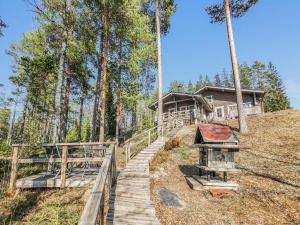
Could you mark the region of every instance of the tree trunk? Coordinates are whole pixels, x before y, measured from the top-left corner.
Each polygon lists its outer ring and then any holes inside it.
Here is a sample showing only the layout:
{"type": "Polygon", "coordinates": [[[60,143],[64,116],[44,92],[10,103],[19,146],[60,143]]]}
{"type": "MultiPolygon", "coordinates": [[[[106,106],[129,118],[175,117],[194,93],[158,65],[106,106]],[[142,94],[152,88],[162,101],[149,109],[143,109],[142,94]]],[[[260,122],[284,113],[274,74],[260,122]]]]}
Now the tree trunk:
{"type": "Polygon", "coordinates": [[[236,91],[237,105],[239,121],[239,125],[240,131],[243,135],[244,134],[248,133],[248,130],[245,116],[243,106],[243,102],[239,75],[238,64],[236,54],[235,46],[232,28],[231,19],[230,9],[229,0],[224,0],[224,5],[226,17],[227,30],[231,57],[232,67],[234,78],[235,89],[236,91]]]}
{"type": "Polygon", "coordinates": [[[19,135],[18,135],[20,138],[21,143],[23,143],[24,135],[25,126],[27,113],[28,100],[26,98],[25,100],[24,108],[23,112],[21,125],[19,135]]]}
{"type": "Polygon", "coordinates": [[[103,48],[104,32],[101,33],[100,44],[99,52],[98,69],[98,73],[95,88],[95,93],[94,106],[93,111],[91,128],[90,141],[95,141],[96,125],[97,125],[96,121],[97,121],[98,110],[99,106],[100,92],[101,72],[103,60],[103,48]]]}
{"type": "Polygon", "coordinates": [[[82,138],[81,133],[82,128],[83,112],[84,96],[83,89],[81,94],[80,101],[80,111],[79,118],[78,127],[77,136],[78,134],[77,138],[79,142],[80,142],[82,138]]]}
{"type": "MultiPolygon", "coordinates": [[[[137,128],[137,110],[136,103],[135,101],[132,109],[131,125],[132,129],[132,134],[133,136],[136,132],[137,128]]],[[[134,94],[135,96],[135,91],[134,94]]]]}
{"type": "Polygon", "coordinates": [[[9,130],[7,140],[7,144],[10,145],[12,140],[12,136],[13,132],[15,119],[16,113],[17,101],[14,101],[14,108],[11,121],[10,122],[9,130]]]}
{"type": "Polygon", "coordinates": [[[109,36],[108,38],[109,33],[108,26],[107,15],[105,16],[104,27],[104,51],[103,61],[102,74],[102,84],[101,103],[100,122],[100,127],[99,142],[102,143],[104,142],[105,132],[105,122],[106,102],[106,92],[107,74],[107,70],[108,54],[109,36]]]}
{"type": "Polygon", "coordinates": [[[119,62],[119,68],[117,80],[116,101],[116,129],[115,134],[116,132],[116,137],[117,147],[119,143],[119,132],[120,128],[121,110],[121,98],[121,82],[122,64],[122,43],[120,40],[119,62]]]}
{"type": "Polygon", "coordinates": [[[160,35],[161,37],[160,30],[160,11],[159,0],[156,0],[156,29],[157,49],[157,64],[158,88],[158,122],[158,136],[162,136],[162,127],[163,123],[162,118],[163,111],[162,92],[162,73],[161,54],[161,44],[160,35]]]}
{"type": "Polygon", "coordinates": [[[67,127],[68,117],[69,107],[70,89],[71,83],[72,73],[69,67],[68,69],[66,81],[66,84],[64,100],[64,109],[63,116],[62,131],[61,138],[60,138],[62,142],[64,142],[67,134],[67,127]]]}
{"type": "Polygon", "coordinates": [[[61,124],[61,104],[62,92],[62,88],[64,76],[65,61],[67,44],[67,30],[64,30],[63,35],[63,40],[61,46],[60,55],[59,66],[57,82],[56,88],[55,103],[55,119],[54,124],[53,139],[53,143],[58,143],[60,142],[61,124]]]}

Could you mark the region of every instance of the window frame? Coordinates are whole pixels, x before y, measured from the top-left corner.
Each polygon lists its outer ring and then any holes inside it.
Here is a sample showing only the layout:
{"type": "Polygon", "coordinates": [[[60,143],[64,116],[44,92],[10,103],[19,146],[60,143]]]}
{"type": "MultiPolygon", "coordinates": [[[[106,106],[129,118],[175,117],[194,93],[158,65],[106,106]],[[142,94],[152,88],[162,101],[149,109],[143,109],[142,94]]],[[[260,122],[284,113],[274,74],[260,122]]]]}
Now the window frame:
{"type": "Polygon", "coordinates": [[[215,114],[217,118],[221,119],[225,118],[225,113],[224,106],[219,106],[215,107],[215,114]],[[222,116],[220,118],[218,115],[218,109],[221,109],[222,116]]]}

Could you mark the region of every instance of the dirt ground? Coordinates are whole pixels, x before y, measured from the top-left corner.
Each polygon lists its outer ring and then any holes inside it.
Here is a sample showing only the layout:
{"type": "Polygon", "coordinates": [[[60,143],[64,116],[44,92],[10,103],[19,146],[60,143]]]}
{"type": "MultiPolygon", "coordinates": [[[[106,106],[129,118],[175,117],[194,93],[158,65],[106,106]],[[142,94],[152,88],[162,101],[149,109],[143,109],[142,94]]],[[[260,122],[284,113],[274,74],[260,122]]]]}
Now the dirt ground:
{"type": "MultiPolygon", "coordinates": [[[[156,166],[151,165],[152,173],[152,196],[156,209],[156,213],[162,224],[217,224],[294,224],[300,224],[300,111],[289,110],[273,113],[268,113],[247,118],[249,129],[249,135],[237,135],[241,145],[250,149],[242,149],[236,156],[237,168],[241,169],[241,173],[229,176],[230,179],[240,185],[240,190],[232,195],[223,198],[217,197],[212,197],[208,191],[194,191],[187,185],[185,177],[198,173],[193,165],[198,162],[198,149],[192,147],[196,126],[185,127],[178,134],[182,141],[179,147],[170,151],[169,154],[160,154],[156,157],[164,157],[164,159],[156,159],[156,166]],[[169,208],[161,205],[158,192],[163,187],[167,188],[176,194],[185,203],[182,209],[169,208]]],[[[236,130],[238,121],[232,120],[225,122],[236,130]]]]}

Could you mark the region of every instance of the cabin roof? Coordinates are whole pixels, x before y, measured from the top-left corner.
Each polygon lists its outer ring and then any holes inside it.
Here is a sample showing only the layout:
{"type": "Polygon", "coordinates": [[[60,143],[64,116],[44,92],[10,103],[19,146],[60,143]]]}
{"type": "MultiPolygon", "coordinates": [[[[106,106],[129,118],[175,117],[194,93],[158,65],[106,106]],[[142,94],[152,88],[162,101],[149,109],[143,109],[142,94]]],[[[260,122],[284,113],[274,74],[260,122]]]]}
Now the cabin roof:
{"type": "MultiPolygon", "coordinates": [[[[194,94],[200,94],[207,90],[215,91],[228,92],[235,92],[235,88],[224,87],[210,86],[206,86],[196,91],[194,94]]],[[[265,91],[256,89],[241,89],[242,93],[253,93],[257,94],[262,95],[266,92],[265,91]]]]}
{"type": "MultiPolygon", "coordinates": [[[[169,98],[171,101],[172,96],[175,96],[180,99],[189,98],[195,99],[202,104],[205,109],[209,111],[212,111],[212,108],[210,104],[199,94],[186,93],[180,92],[170,92],[166,94],[162,97],[163,102],[167,101],[169,98]]],[[[156,101],[151,104],[148,106],[150,109],[154,110],[158,103],[157,99],[156,101]]]]}

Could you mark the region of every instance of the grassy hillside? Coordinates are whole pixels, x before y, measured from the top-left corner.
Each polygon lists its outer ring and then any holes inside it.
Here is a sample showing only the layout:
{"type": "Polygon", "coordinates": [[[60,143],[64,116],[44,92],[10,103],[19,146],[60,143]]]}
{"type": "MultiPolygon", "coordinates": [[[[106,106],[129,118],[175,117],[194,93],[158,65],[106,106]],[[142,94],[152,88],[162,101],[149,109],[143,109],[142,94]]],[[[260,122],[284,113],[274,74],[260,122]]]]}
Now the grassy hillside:
{"type": "MultiPolygon", "coordinates": [[[[248,135],[241,135],[237,134],[242,146],[250,147],[250,149],[240,151],[236,156],[237,167],[243,171],[235,175],[231,175],[230,179],[240,184],[241,190],[232,195],[222,198],[213,197],[206,191],[194,191],[190,189],[185,180],[184,176],[198,173],[192,165],[198,161],[198,149],[192,147],[194,138],[195,126],[187,127],[180,131],[179,135],[182,139],[181,146],[165,154],[158,155],[164,159],[155,159],[162,164],[153,165],[152,186],[152,197],[155,202],[157,212],[162,224],[300,224],[300,111],[289,110],[250,117],[247,120],[250,131],[248,135]],[[181,209],[168,208],[160,204],[158,192],[162,187],[166,187],[178,195],[185,203],[185,207],[181,209]]],[[[237,129],[237,120],[225,122],[230,126],[237,129]]]]}

